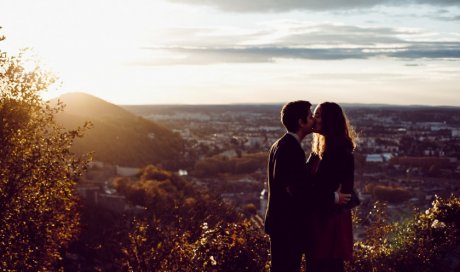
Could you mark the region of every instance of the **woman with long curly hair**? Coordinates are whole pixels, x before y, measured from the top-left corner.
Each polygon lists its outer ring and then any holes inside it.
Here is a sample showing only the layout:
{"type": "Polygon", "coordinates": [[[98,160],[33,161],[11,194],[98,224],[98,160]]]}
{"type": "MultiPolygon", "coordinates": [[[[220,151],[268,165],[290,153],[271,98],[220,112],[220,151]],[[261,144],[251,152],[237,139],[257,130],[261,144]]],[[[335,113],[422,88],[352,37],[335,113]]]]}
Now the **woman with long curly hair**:
{"type": "MultiPolygon", "coordinates": [[[[342,193],[352,193],[354,184],[354,152],[356,135],[341,107],[337,103],[323,102],[316,107],[314,115],[315,120],[311,160],[314,166],[316,192],[333,192],[340,189],[342,193]]],[[[353,239],[351,210],[345,206],[338,205],[330,206],[321,206],[317,205],[314,209],[309,231],[310,241],[308,253],[309,264],[307,266],[309,272],[326,271],[330,272],[337,271],[344,271],[344,261],[352,259],[353,239]]]]}

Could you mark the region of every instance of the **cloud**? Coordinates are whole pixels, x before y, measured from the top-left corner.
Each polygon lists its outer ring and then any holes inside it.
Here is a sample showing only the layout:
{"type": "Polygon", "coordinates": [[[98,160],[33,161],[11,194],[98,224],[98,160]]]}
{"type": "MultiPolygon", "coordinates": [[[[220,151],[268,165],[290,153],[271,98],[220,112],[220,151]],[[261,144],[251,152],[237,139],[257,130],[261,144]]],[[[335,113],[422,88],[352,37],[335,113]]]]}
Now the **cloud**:
{"type": "Polygon", "coordinates": [[[413,59],[422,58],[428,58],[435,59],[439,58],[450,59],[460,59],[460,42],[452,42],[448,43],[442,42],[434,42],[430,43],[415,43],[410,46],[404,50],[393,52],[388,56],[399,58],[413,59]]]}
{"type": "Polygon", "coordinates": [[[293,10],[342,10],[353,9],[368,8],[380,5],[388,5],[395,6],[415,4],[426,4],[436,6],[460,6],[460,2],[457,0],[345,0],[324,0],[320,1],[314,0],[249,0],[195,0],[168,0],[171,2],[190,4],[202,5],[214,7],[225,11],[236,12],[279,12],[293,10]]]}
{"type": "MultiPolygon", "coordinates": [[[[378,57],[385,57],[405,59],[418,59],[422,58],[439,59],[460,59],[460,43],[456,43],[455,47],[445,48],[441,48],[441,44],[432,43],[421,46],[415,45],[404,48],[331,48],[326,49],[318,48],[300,48],[278,47],[256,47],[234,48],[168,48],[169,52],[181,57],[161,60],[144,60],[131,64],[142,65],[165,65],[188,64],[196,65],[226,63],[252,63],[273,62],[277,59],[300,59],[323,60],[367,59],[378,57]]],[[[158,48],[153,48],[152,50],[158,50],[158,48]]]]}
{"type": "Polygon", "coordinates": [[[414,60],[426,58],[435,59],[460,59],[460,40],[456,37],[447,42],[445,36],[438,37],[432,33],[426,33],[417,29],[380,27],[364,27],[335,24],[314,24],[306,22],[284,21],[265,25],[263,29],[249,31],[245,30],[232,29],[222,30],[217,28],[197,29],[192,28],[171,30],[172,33],[181,33],[180,38],[176,35],[169,40],[163,38],[164,44],[143,47],[144,57],[129,63],[136,65],[214,64],[219,63],[252,63],[273,62],[279,59],[302,59],[323,60],[366,59],[380,57],[396,58],[410,60],[414,60]]]}
{"type": "Polygon", "coordinates": [[[460,4],[458,0],[417,0],[414,2],[424,4],[437,5],[454,6],[459,6],[460,4]]]}
{"type": "Polygon", "coordinates": [[[142,64],[157,64],[161,65],[168,64],[206,64],[229,63],[253,63],[272,62],[279,58],[290,59],[320,59],[324,60],[343,59],[356,59],[365,58],[365,54],[362,54],[360,49],[320,49],[298,48],[276,47],[245,47],[243,48],[204,48],[200,49],[196,48],[169,48],[170,52],[182,57],[166,61],[158,62],[154,61],[150,62],[145,62],[142,64]]]}
{"type": "Polygon", "coordinates": [[[460,15],[436,15],[431,17],[433,17],[433,19],[444,21],[460,21],[460,15]]]}

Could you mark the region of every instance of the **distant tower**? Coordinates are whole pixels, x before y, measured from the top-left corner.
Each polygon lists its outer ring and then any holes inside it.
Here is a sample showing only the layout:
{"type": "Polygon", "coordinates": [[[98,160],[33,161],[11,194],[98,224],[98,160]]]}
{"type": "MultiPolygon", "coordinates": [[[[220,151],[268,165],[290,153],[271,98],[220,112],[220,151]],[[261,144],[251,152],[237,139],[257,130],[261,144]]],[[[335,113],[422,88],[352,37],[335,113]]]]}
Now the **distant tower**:
{"type": "Polygon", "coordinates": [[[260,196],[260,205],[259,214],[262,216],[264,216],[266,211],[268,200],[268,191],[266,187],[267,183],[265,181],[264,185],[264,189],[261,191],[260,196]]]}

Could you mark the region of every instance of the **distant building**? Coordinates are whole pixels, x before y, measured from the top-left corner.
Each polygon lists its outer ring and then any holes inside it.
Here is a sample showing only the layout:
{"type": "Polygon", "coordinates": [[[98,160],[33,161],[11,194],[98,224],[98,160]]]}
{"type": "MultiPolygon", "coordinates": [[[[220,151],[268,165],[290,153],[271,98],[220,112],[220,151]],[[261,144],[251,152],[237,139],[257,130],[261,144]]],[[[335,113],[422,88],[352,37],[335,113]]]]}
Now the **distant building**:
{"type": "Polygon", "coordinates": [[[98,203],[98,195],[100,191],[100,187],[96,185],[91,185],[87,184],[89,185],[80,185],[76,187],[76,190],[79,196],[84,199],[87,203],[93,205],[97,205],[98,203]]]}
{"type": "Polygon", "coordinates": [[[138,175],[140,171],[140,168],[124,167],[118,166],[117,164],[116,169],[116,174],[120,176],[128,177],[138,175]]]}
{"type": "Polygon", "coordinates": [[[447,124],[444,122],[429,122],[431,131],[436,131],[443,130],[448,128],[447,124]]]}
{"type": "Polygon", "coordinates": [[[276,131],[274,132],[279,131],[283,131],[281,127],[279,126],[260,126],[259,129],[261,131],[268,131],[266,132],[273,131],[271,132],[276,131]]]}
{"type": "Polygon", "coordinates": [[[104,166],[104,162],[100,161],[91,161],[88,163],[88,167],[91,169],[92,168],[103,168],[104,166]]]}
{"type": "Polygon", "coordinates": [[[188,175],[188,171],[183,169],[179,169],[181,170],[178,170],[178,175],[181,176],[187,176],[188,175]]]}
{"type": "Polygon", "coordinates": [[[264,216],[267,208],[268,202],[268,192],[265,188],[261,191],[260,196],[260,205],[259,214],[262,216],[264,216]]]}
{"type": "Polygon", "coordinates": [[[385,161],[388,161],[394,157],[392,153],[384,153],[380,155],[384,156],[383,157],[385,161]]]}
{"type": "Polygon", "coordinates": [[[152,132],[147,134],[148,138],[153,140],[153,138],[154,140],[156,136],[155,133],[152,132]]]}
{"type": "Polygon", "coordinates": [[[238,154],[234,149],[230,149],[220,153],[219,155],[225,157],[229,158],[233,158],[238,157],[238,154]]]}
{"type": "Polygon", "coordinates": [[[366,162],[386,162],[390,160],[394,156],[390,153],[384,153],[380,154],[370,154],[366,155],[366,162]]]}
{"type": "Polygon", "coordinates": [[[451,136],[454,137],[460,137],[460,129],[452,129],[451,132],[451,136]]]}
{"type": "Polygon", "coordinates": [[[256,183],[254,184],[258,183],[258,181],[248,176],[246,177],[244,177],[236,180],[237,182],[244,183],[256,183]]]}
{"type": "Polygon", "coordinates": [[[129,209],[130,209],[130,207],[125,197],[120,195],[106,194],[99,194],[99,204],[105,208],[111,210],[115,212],[123,212],[129,209]]]}
{"type": "Polygon", "coordinates": [[[366,162],[384,162],[384,157],[380,154],[370,154],[366,155],[366,162]]]}
{"type": "Polygon", "coordinates": [[[112,187],[110,182],[109,181],[105,181],[103,186],[103,190],[105,194],[115,194],[117,192],[115,188],[112,187]]]}
{"type": "Polygon", "coordinates": [[[261,147],[263,145],[264,139],[263,137],[248,136],[247,139],[248,140],[245,144],[245,146],[253,148],[256,147],[261,147]]]}
{"type": "Polygon", "coordinates": [[[173,115],[163,114],[153,114],[146,116],[147,119],[154,120],[188,120],[203,121],[207,121],[212,120],[210,116],[206,114],[200,113],[183,112],[181,113],[177,113],[173,115]]]}

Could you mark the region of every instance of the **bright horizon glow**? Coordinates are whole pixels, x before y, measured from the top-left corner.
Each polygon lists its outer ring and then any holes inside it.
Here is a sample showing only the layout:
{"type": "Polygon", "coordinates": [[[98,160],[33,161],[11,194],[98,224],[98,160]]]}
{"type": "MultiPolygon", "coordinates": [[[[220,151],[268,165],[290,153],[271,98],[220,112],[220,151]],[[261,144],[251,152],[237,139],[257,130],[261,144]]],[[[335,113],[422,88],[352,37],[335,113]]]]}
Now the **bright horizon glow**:
{"type": "Polygon", "coordinates": [[[345,10],[334,7],[318,11],[298,8],[293,10],[237,12],[224,5],[219,8],[175,3],[171,0],[95,1],[84,0],[76,2],[49,0],[38,1],[6,0],[1,4],[5,11],[0,20],[1,32],[7,39],[0,43],[0,49],[13,56],[20,48],[31,47],[40,56],[43,63],[60,77],[63,85],[42,95],[46,100],[68,92],[85,92],[116,104],[220,104],[243,103],[281,103],[302,98],[313,102],[332,101],[340,103],[357,103],[411,105],[439,105],[460,106],[460,15],[459,5],[448,8],[426,5],[417,5],[418,15],[412,15],[413,6],[382,6],[345,10]]]}

